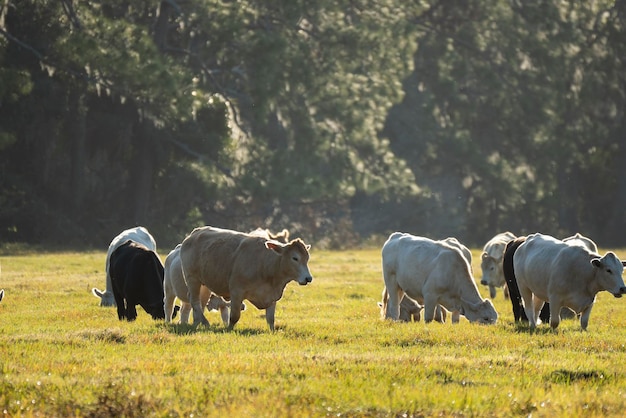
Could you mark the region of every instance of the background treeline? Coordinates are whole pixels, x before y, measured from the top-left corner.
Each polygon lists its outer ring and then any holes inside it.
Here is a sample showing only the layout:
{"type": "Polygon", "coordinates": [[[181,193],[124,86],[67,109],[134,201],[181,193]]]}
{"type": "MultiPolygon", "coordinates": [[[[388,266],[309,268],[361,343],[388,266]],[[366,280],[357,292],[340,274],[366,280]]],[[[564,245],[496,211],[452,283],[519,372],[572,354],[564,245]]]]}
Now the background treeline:
{"type": "Polygon", "coordinates": [[[412,0],[105,0],[0,0],[0,243],[19,242],[103,247],[122,229],[139,224],[149,227],[163,248],[179,242],[195,225],[208,224],[244,230],[260,226],[287,229],[313,243],[332,247],[355,244],[368,237],[398,230],[440,238],[453,234],[469,245],[480,245],[497,232],[508,229],[518,234],[539,231],[561,236],[580,230],[605,246],[626,245],[626,1],[412,0]]]}

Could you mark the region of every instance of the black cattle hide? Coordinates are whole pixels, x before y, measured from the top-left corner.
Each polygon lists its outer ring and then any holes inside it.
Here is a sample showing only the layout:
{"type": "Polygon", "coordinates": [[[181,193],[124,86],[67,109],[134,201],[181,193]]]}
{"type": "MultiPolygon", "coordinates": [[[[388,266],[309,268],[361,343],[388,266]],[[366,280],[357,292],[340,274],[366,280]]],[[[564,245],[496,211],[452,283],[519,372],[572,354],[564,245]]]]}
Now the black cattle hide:
{"type": "Polygon", "coordinates": [[[114,295],[120,320],[126,319],[131,322],[137,318],[136,304],[140,306],[155,319],[165,319],[163,302],[164,296],[163,284],[164,272],[163,264],[155,252],[140,244],[129,240],[119,247],[111,254],[109,270],[112,281],[114,295]]]}
{"type": "MultiPolygon", "coordinates": [[[[513,258],[515,252],[520,245],[525,242],[526,237],[519,237],[514,240],[509,242],[506,246],[503,258],[503,270],[509,293],[515,322],[521,321],[528,322],[528,319],[524,309],[521,296],[517,284],[517,282],[514,271],[513,258]]],[[[542,308],[539,316],[543,323],[549,322],[550,315],[549,304],[546,302],[542,308]]]]}

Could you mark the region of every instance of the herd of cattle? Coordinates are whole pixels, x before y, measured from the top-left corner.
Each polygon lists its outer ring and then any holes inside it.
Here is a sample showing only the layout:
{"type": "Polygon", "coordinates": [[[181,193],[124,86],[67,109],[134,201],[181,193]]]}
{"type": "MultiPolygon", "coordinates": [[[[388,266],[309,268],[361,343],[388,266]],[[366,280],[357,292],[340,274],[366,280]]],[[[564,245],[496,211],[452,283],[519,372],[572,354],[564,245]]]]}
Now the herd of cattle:
{"type": "MultiPolygon", "coordinates": [[[[274,330],[276,302],[280,300],[287,284],[292,281],[305,286],[313,281],[308,266],[310,246],[298,238],[290,241],[288,230],[273,235],[269,230],[260,229],[247,233],[207,226],[195,229],[168,254],[163,265],[156,251],[156,242],[146,228],[140,226],[123,231],[110,242],[106,258],[106,290],[92,289],[93,294],[100,298],[102,306],[117,306],[118,319],[132,321],[137,317],[136,304],[154,318],[171,322],[180,309],[180,323],[187,323],[192,313],[194,325],[208,324],[203,309],[220,311],[223,323],[231,330],[238,322],[246,300],[264,311],[269,330],[274,330]],[[174,305],[177,298],[182,306],[174,305]]],[[[547,322],[556,330],[562,317],[579,315],[581,328],[586,330],[597,293],[607,291],[619,299],[626,291],[622,275],[626,261],[621,261],[612,251],[600,256],[596,243],[579,234],[561,240],[538,233],[520,237],[506,231],[486,242],[481,255],[482,285],[488,286],[493,299],[499,287],[511,301],[514,321],[528,321],[532,331],[540,322],[547,322]]],[[[471,322],[494,324],[499,316],[491,301],[480,296],[472,268],[472,256],[470,250],[453,237],[438,241],[405,233],[396,232],[390,235],[382,248],[383,292],[379,305],[382,318],[405,321],[420,320],[423,311],[424,320],[445,322],[449,312],[454,324],[462,315],[471,322]]],[[[4,290],[0,290],[0,302],[4,296],[4,290]]]]}

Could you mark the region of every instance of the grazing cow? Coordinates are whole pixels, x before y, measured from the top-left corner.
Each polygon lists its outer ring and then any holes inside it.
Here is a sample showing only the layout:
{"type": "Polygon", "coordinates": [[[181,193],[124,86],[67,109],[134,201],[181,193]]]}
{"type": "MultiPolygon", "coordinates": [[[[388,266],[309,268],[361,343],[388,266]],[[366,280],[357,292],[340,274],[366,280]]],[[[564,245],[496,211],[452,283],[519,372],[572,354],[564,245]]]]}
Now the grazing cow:
{"type": "Polygon", "coordinates": [[[0,289],[0,300],[1,302],[4,296],[4,289],[0,289]]]}
{"type": "Polygon", "coordinates": [[[400,302],[404,294],[417,301],[424,304],[424,319],[428,323],[434,319],[436,308],[439,304],[451,311],[458,311],[470,321],[491,324],[496,322],[497,314],[491,302],[481,298],[471,273],[469,264],[458,249],[443,242],[397,232],[390,236],[383,246],[382,253],[382,263],[385,286],[387,293],[382,302],[385,318],[399,319],[400,302]]]}
{"type": "Polygon", "coordinates": [[[245,298],[258,308],[266,310],[266,320],[270,330],[274,331],[274,322],[276,303],[282,296],[285,286],[294,279],[301,285],[306,285],[313,280],[307,264],[309,260],[309,246],[299,239],[293,240],[286,244],[246,233],[206,226],[194,229],[188,237],[183,241],[180,255],[185,281],[189,290],[189,301],[192,305],[194,325],[207,324],[200,298],[201,285],[204,285],[214,293],[231,300],[231,307],[229,329],[233,328],[240,318],[241,304],[245,298]]]}
{"type": "MultiPolygon", "coordinates": [[[[182,305],[180,309],[180,324],[187,324],[191,310],[191,305],[189,302],[187,285],[184,280],[180,258],[180,251],[181,243],[167,255],[164,265],[164,309],[166,322],[171,322],[175,313],[175,300],[177,296],[180,300],[182,305]]],[[[209,289],[205,286],[201,286],[200,293],[200,300],[202,305],[207,307],[209,311],[219,311],[223,322],[226,326],[228,325],[230,309],[230,302],[225,301],[222,297],[211,293],[209,289]]],[[[245,311],[245,303],[241,308],[245,311]]]]}
{"type": "Polygon", "coordinates": [[[518,247],[513,256],[514,269],[519,290],[524,303],[524,307],[532,331],[537,325],[536,317],[544,302],[550,302],[550,324],[553,330],[557,328],[560,322],[560,310],[564,305],[581,314],[580,321],[582,330],[587,330],[590,313],[597,293],[604,290],[608,291],[618,298],[626,293],[626,288],[622,276],[624,263],[612,252],[608,252],[602,257],[579,245],[571,245],[547,235],[537,233],[528,236],[525,242],[518,247]]]}
{"type": "Polygon", "coordinates": [[[563,239],[563,241],[570,245],[578,245],[583,247],[587,249],[593,253],[598,253],[598,248],[595,242],[589,238],[584,236],[579,233],[577,233],[574,235],[563,239]]]}
{"type": "Polygon", "coordinates": [[[101,299],[100,306],[115,306],[115,301],[112,289],[110,273],[109,274],[110,259],[112,252],[129,240],[139,243],[151,250],[156,252],[156,242],[146,228],[140,226],[122,231],[112,240],[108,248],[105,265],[106,275],[106,290],[103,292],[97,288],[92,289],[93,295],[101,299]]]}
{"type": "Polygon", "coordinates": [[[164,296],[163,286],[164,274],[163,264],[156,253],[140,243],[128,240],[111,253],[109,269],[115,301],[117,305],[118,316],[120,320],[126,319],[131,322],[137,318],[136,304],[140,306],[155,319],[165,319],[163,300],[164,296]]]}
{"type": "MultiPolygon", "coordinates": [[[[482,273],[481,284],[489,287],[490,297],[495,299],[496,295],[496,288],[505,286],[506,284],[502,268],[502,259],[506,244],[510,241],[516,238],[515,235],[508,231],[496,235],[485,244],[481,257],[481,267],[482,273]]],[[[505,298],[507,294],[506,286],[504,289],[505,298]]]]}

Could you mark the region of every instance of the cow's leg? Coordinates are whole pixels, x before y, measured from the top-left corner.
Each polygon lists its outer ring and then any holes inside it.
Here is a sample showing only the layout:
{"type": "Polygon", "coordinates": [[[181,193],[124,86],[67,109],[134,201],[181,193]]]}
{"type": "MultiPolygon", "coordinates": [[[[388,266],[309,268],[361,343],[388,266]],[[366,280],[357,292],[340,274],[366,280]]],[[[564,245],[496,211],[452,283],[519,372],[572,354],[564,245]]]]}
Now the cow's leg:
{"type": "Polygon", "coordinates": [[[424,297],[424,322],[428,323],[434,320],[437,309],[440,309],[437,302],[438,302],[436,298],[429,296],[424,297]]]}
{"type": "Polygon", "coordinates": [[[556,330],[560,322],[560,318],[561,302],[555,298],[551,297],[551,303],[549,304],[550,308],[550,325],[553,330],[556,330]]]}
{"type": "Polygon", "coordinates": [[[175,300],[176,297],[172,289],[168,289],[167,286],[164,290],[164,303],[165,319],[168,323],[172,321],[173,312],[175,300]]]}
{"type": "Polygon", "coordinates": [[[520,287],[518,281],[518,286],[520,293],[520,295],[524,303],[524,310],[528,319],[531,330],[533,330],[536,326],[536,318],[534,315],[533,299],[533,295],[530,289],[526,287],[520,287]]]}
{"type": "Polygon", "coordinates": [[[136,319],[137,315],[136,306],[136,302],[127,299],[126,302],[127,307],[126,310],[127,320],[129,321],[133,321],[136,319]]]}
{"type": "Polygon", "coordinates": [[[386,311],[385,315],[386,319],[398,320],[400,312],[400,302],[404,296],[404,292],[399,286],[394,275],[388,274],[390,275],[385,275],[384,282],[385,280],[385,286],[387,290],[388,296],[386,311]]]}
{"type": "Polygon", "coordinates": [[[542,300],[533,295],[533,301],[534,315],[535,323],[537,324],[541,324],[542,320],[540,319],[539,314],[544,305],[545,301],[542,300]]]}
{"type": "Polygon", "coordinates": [[[491,299],[494,299],[496,296],[496,287],[492,285],[489,285],[489,290],[491,299]]]}
{"type": "Polygon", "coordinates": [[[180,317],[179,323],[182,324],[188,324],[189,320],[189,318],[192,308],[190,303],[186,302],[181,302],[180,317]]]}
{"type": "Polygon", "coordinates": [[[266,309],[266,321],[269,327],[270,331],[274,331],[275,314],[276,306],[276,302],[274,302],[267,308],[266,309]]]}
{"type": "MultiPolygon", "coordinates": [[[[456,311],[453,311],[451,317],[452,324],[459,323],[460,319],[460,313],[458,310],[454,310],[456,311]]],[[[445,314],[444,317],[445,318],[445,314]]],[[[445,323],[445,319],[444,320],[445,323]]]]}
{"type": "Polygon", "coordinates": [[[188,288],[188,299],[191,306],[193,310],[193,325],[197,326],[200,324],[209,325],[209,322],[204,315],[205,305],[202,305],[201,296],[201,282],[194,276],[188,274],[184,277],[188,288]]]}
{"type": "Polygon", "coordinates": [[[582,310],[580,319],[581,329],[586,332],[588,324],[591,311],[593,304],[592,304],[582,310]]]}
{"type": "MultiPolygon", "coordinates": [[[[240,319],[242,302],[243,302],[243,298],[241,295],[231,292],[231,300],[230,317],[228,327],[229,330],[232,330],[233,328],[240,319]]],[[[272,324],[270,328],[271,330],[273,326],[273,311],[272,313],[272,324]]],[[[269,319],[268,322],[269,325],[269,319]]]]}
{"type": "Polygon", "coordinates": [[[118,317],[119,320],[122,320],[126,318],[126,311],[124,298],[117,292],[116,293],[115,291],[114,296],[116,302],[118,317]]]}

